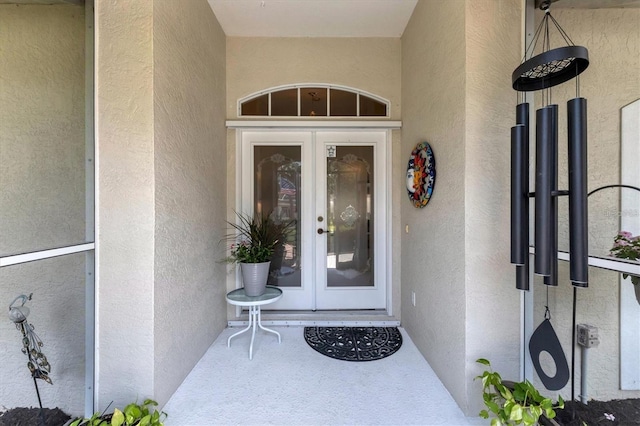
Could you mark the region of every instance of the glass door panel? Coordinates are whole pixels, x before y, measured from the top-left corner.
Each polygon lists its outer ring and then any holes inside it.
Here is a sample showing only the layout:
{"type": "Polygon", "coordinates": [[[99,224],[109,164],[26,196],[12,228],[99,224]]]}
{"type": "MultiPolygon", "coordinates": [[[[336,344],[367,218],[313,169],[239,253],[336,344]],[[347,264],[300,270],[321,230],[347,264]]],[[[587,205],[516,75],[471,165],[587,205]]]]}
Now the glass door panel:
{"type": "Polygon", "coordinates": [[[327,150],[327,171],[326,180],[328,233],[327,238],[327,287],[374,286],[374,281],[372,265],[373,255],[373,215],[371,209],[373,199],[372,186],[374,169],[373,164],[373,146],[334,146],[328,145],[327,150]]]}
{"type": "Polygon", "coordinates": [[[388,134],[384,131],[318,131],[315,138],[316,150],[316,195],[315,199],[316,217],[315,308],[320,310],[329,309],[383,309],[387,307],[386,264],[387,225],[386,180],[386,166],[384,152],[388,134]]]}
{"type": "Polygon", "coordinates": [[[258,215],[265,215],[270,217],[275,223],[287,228],[286,239],[276,246],[271,263],[268,284],[284,287],[301,287],[300,219],[299,221],[301,186],[301,146],[271,146],[257,145],[254,149],[254,212],[258,215]]]}
{"type": "MultiPolygon", "coordinates": [[[[284,293],[281,299],[268,306],[268,310],[310,310],[313,306],[313,288],[315,248],[309,241],[315,241],[313,236],[315,222],[311,220],[313,198],[313,146],[312,133],[308,131],[241,130],[241,144],[238,154],[240,170],[237,176],[239,187],[239,202],[237,209],[246,214],[254,214],[267,215],[278,224],[289,225],[282,245],[278,246],[271,262],[268,284],[280,287],[284,293]]],[[[242,285],[241,276],[237,274],[237,287],[242,285]]]]}

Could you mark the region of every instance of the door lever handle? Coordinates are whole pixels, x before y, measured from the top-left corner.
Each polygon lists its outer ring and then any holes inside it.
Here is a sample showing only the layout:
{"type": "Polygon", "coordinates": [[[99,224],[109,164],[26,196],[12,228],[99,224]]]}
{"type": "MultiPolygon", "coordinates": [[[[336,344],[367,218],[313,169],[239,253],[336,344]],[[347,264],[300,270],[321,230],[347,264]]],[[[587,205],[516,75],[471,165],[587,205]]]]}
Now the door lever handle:
{"type": "Polygon", "coordinates": [[[326,230],[319,228],[318,227],[317,232],[318,234],[322,235],[324,233],[330,233],[330,231],[328,230],[326,230]]]}

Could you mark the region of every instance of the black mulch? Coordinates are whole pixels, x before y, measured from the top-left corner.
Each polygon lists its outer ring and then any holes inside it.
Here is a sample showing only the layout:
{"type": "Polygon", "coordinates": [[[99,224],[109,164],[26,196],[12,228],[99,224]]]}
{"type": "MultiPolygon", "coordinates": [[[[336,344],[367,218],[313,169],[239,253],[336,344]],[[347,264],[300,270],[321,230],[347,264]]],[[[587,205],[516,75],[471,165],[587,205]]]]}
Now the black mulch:
{"type": "Polygon", "coordinates": [[[558,424],[565,426],[583,426],[583,424],[590,426],[606,425],[609,426],[627,426],[640,425],[640,399],[623,399],[625,400],[597,401],[590,400],[586,406],[578,401],[566,401],[564,410],[558,410],[554,419],[558,424]]]}
{"type": "MultiPolygon", "coordinates": [[[[0,413],[0,426],[42,426],[42,425],[39,408],[27,408],[20,407],[10,409],[7,411],[0,413]]],[[[45,408],[43,410],[45,426],[63,426],[71,417],[58,408],[51,409],[45,408]]]]}
{"type": "MultiPolygon", "coordinates": [[[[598,426],[602,425],[613,426],[631,426],[640,425],[640,399],[624,399],[626,400],[598,401],[589,401],[588,406],[576,401],[566,401],[564,410],[557,410],[556,423],[564,426],[598,426]]],[[[27,408],[19,407],[0,413],[0,426],[41,426],[39,408],[27,408]]],[[[62,426],[72,418],[58,408],[50,409],[44,408],[45,426],[62,426]]],[[[553,425],[547,421],[541,421],[541,424],[553,425]]]]}

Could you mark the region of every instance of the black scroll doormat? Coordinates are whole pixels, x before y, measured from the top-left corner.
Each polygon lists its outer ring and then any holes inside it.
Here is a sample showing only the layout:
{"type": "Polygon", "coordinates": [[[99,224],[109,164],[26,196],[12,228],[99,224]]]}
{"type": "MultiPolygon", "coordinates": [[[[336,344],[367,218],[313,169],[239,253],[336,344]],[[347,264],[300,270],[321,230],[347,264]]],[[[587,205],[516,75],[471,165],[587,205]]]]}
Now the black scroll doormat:
{"type": "Polygon", "coordinates": [[[307,343],[318,352],[331,358],[349,361],[369,361],[381,359],[391,355],[397,351],[402,345],[402,336],[397,327],[305,327],[304,336],[307,343]]]}

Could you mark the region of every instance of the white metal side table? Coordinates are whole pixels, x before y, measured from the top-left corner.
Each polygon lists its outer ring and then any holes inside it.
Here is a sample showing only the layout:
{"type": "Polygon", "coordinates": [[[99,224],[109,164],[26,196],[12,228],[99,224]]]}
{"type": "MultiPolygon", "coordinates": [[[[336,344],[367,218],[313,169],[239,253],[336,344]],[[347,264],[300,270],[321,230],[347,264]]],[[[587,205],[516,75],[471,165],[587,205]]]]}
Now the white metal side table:
{"type": "Polygon", "coordinates": [[[261,306],[272,303],[281,298],[283,293],[280,288],[272,286],[267,286],[265,292],[259,296],[247,296],[243,287],[229,292],[226,296],[227,302],[234,306],[249,307],[249,325],[244,329],[232,335],[228,339],[228,347],[230,347],[231,339],[247,331],[252,328],[252,335],[249,350],[249,358],[251,361],[256,329],[256,325],[266,331],[277,335],[279,344],[281,341],[281,336],[277,331],[264,327],[261,323],[261,306]]]}

